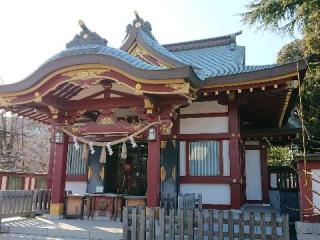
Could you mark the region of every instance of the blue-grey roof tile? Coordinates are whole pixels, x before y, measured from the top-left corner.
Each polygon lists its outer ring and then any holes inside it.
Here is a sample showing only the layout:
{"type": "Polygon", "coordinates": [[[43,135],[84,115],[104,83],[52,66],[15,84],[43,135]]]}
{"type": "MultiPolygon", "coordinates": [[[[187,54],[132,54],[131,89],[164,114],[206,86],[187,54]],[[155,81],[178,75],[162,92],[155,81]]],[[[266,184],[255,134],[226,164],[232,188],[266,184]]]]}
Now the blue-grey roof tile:
{"type": "Polygon", "coordinates": [[[143,41],[158,52],[170,58],[180,62],[183,62],[182,59],[181,59],[164,47],[157,42],[157,40],[156,40],[143,31],[141,29],[138,34],[139,34],[143,41]]]}
{"type": "Polygon", "coordinates": [[[161,67],[152,65],[145,62],[131,55],[124,51],[104,45],[87,44],[89,45],[85,45],[70,47],[64,50],[52,57],[48,60],[46,61],[49,62],[63,57],[70,56],[88,54],[98,54],[111,56],[117,58],[130,64],[134,66],[135,67],[148,70],[157,70],[164,69],[161,67]]]}

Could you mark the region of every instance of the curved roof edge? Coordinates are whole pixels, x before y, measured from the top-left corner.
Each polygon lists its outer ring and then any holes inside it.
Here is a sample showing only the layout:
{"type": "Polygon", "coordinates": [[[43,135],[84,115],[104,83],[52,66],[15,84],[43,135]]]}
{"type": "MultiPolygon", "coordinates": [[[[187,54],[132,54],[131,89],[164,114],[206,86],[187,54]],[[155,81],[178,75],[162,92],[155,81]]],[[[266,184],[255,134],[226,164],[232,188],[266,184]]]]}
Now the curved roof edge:
{"type": "Polygon", "coordinates": [[[308,67],[308,62],[309,58],[305,58],[295,61],[291,62],[264,69],[247,72],[239,73],[232,74],[228,75],[213,77],[206,78],[203,85],[213,85],[211,86],[226,84],[226,85],[244,82],[257,80],[266,78],[270,78],[287,74],[299,71],[305,71],[308,67]],[[298,68],[297,66],[298,63],[298,68]]]}
{"type": "Polygon", "coordinates": [[[51,61],[45,64],[40,67],[34,72],[26,78],[19,82],[14,83],[6,85],[2,85],[0,89],[0,94],[8,93],[12,93],[22,91],[34,86],[40,82],[48,75],[60,69],[64,68],[78,65],[93,64],[100,64],[113,67],[122,70],[129,74],[138,78],[159,81],[168,79],[172,79],[183,78],[187,80],[195,87],[200,87],[202,84],[202,82],[197,76],[194,72],[191,66],[185,66],[176,68],[168,69],[151,70],[143,69],[135,67],[128,63],[118,58],[112,56],[99,54],[84,54],[82,55],[76,55],[68,56],[51,61]]]}

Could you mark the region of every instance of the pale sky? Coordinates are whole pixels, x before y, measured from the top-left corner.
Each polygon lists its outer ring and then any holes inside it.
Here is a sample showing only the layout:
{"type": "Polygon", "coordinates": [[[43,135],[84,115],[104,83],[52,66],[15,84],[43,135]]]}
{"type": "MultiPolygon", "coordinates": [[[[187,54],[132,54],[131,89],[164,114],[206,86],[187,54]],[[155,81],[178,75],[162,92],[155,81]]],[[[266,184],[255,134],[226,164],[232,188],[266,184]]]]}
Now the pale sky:
{"type": "Polygon", "coordinates": [[[125,35],[126,26],[134,19],[134,10],[138,10],[139,16],[151,23],[154,35],[161,44],[200,39],[213,37],[233,33],[243,29],[243,34],[237,37],[238,45],[246,46],[246,63],[251,65],[268,64],[274,63],[278,50],[294,38],[287,36],[279,36],[279,34],[268,31],[264,32],[248,28],[241,23],[241,18],[238,14],[246,10],[244,5],[251,1],[245,0],[127,0],[86,0],[50,0],[0,0],[0,27],[1,31],[0,50],[0,76],[6,84],[21,80],[34,71],[49,58],[65,48],[65,44],[71,40],[81,30],[77,20],[82,19],[89,28],[108,40],[108,46],[119,47],[125,35]]]}

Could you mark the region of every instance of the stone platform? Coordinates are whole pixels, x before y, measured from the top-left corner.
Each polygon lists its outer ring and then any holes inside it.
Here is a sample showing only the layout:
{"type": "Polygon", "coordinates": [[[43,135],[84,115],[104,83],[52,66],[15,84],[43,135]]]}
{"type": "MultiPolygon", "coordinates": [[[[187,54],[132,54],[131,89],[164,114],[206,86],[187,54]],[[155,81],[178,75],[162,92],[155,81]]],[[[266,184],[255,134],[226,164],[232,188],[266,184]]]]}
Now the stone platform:
{"type": "Polygon", "coordinates": [[[3,219],[1,225],[0,239],[6,239],[10,240],[19,239],[37,239],[60,240],[78,239],[93,240],[118,240],[122,238],[122,223],[119,222],[109,221],[75,220],[71,219],[53,220],[49,220],[45,217],[38,217],[34,218],[21,218],[3,219]]]}

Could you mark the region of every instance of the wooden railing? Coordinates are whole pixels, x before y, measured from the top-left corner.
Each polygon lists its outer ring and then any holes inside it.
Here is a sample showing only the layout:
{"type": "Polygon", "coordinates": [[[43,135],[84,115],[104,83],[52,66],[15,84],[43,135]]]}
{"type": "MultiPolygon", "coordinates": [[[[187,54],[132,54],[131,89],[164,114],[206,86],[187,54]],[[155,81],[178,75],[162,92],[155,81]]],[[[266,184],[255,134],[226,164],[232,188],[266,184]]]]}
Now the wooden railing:
{"type": "Polygon", "coordinates": [[[29,216],[33,214],[44,214],[49,212],[51,196],[51,190],[6,190],[4,191],[0,191],[0,219],[9,217],[18,216],[29,216]]]}
{"type": "Polygon", "coordinates": [[[206,239],[210,240],[215,239],[268,239],[289,240],[289,223],[287,215],[281,217],[275,213],[268,214],[264,213],[247,213],[231,211],[215,210],[180,210],[176,213],[172,208],[167,215],[165,208],[156,209],[132,208],[124,208],[123,215],[123,240],[143,240],[148,239],[152,240],[157,239],[161,240],[177,238],[183,240],[186,236],[188,240],[195,239],[199,240],[206,239]]]}
{"type": "Polygon", "coordinates": [[[269,188],[270,190],[289,191],[295,191],[299,188],[297,171],[291,167],[287,166],[270,166],[268,167],[269,177],[269,188]]]}

